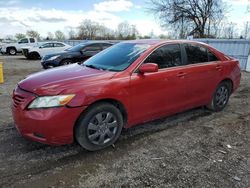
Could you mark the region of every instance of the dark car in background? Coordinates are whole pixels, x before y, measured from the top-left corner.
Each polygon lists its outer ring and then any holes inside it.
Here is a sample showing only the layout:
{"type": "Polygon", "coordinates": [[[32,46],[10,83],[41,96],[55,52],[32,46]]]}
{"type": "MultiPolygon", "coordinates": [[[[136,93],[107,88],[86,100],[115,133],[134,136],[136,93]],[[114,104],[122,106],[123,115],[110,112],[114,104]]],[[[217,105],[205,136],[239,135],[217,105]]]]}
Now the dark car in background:
{"type": "Polygon", "coordinates": [[[59,66],[66,65],[78,62],[83,62],[101,51],[113,45],[113,43],[105,42],[88,41],[83,43],[82,43],[72,47],[64,51],[63,52],[46,55],[42,58],[41,63],[44,69],[46,69],[59,66]]]}

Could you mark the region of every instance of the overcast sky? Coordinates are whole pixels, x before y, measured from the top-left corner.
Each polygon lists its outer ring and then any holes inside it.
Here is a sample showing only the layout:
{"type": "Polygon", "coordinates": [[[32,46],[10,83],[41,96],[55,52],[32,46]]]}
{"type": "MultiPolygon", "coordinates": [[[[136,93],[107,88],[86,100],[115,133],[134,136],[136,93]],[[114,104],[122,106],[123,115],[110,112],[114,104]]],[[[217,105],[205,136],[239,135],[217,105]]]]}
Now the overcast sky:
{"type": "MultiPolygon", "coordinates": [[[[142,35],[146,35],[153,31],[156,35],[163,34],[167,34],[166,30],[161,28],[159,22],[153,15],[148,13],[146,9],[149,5],[147,4],[148,0],[39,0],[0,0],[0,38],[1,38],[7,35],[13,35],[16,33],[24,33],[30,29],[38,31],[41,35],[45,37],[49,31],[53,32],[57,30],[61,30],[67,33],[70,28],[74,28],[78,26],[82,20],[89,19],[101,23],[110,28],[115,29],[118,24],[123,21],[127,21],[131,24],[135,24],[142,35]]],[[[242,27],[243,23],[250,20],[250,15],[246,13],[246,8],[249,3],[250,6],[250,0],[225,0],[231,6],[230,11],[227,16],[229,21],[237,22],[239,28],[242,27]]]]}

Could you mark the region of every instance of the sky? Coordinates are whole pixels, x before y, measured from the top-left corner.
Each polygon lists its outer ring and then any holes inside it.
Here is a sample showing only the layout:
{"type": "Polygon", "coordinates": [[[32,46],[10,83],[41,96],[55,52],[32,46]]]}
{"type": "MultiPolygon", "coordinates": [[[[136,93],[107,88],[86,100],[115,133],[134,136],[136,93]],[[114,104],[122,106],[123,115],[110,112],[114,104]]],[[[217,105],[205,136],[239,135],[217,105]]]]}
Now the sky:
{"type": "MultiPolygon", "coordinates": [[[[66,33],[70,30],[78,27],[81,22],[86,18],[104,25],[114,30],[120,22],[127,21],[131,24],[135,25],[141,35],[148,35],[153,31],[154,35],[167,34],[167,29],[161,28],[159,20],[152,14],[147,11],[149,4],[149,0],[39,0],[0,0],[0,39],[8,35],[14,35],[17,33],[24,33],[28,30],[36,30],[44,37],[46,37],[48,32],[54,32],[57,30],[61,30],[66,33]]],[[[245,22],[250,21],[250,13],[246,13],[246,9],[247,5],[250,5],[250,0],[224,0],[230,7],[227,17],[228,21],[237,23],[239,30],[242,28],[245,22]]]]}

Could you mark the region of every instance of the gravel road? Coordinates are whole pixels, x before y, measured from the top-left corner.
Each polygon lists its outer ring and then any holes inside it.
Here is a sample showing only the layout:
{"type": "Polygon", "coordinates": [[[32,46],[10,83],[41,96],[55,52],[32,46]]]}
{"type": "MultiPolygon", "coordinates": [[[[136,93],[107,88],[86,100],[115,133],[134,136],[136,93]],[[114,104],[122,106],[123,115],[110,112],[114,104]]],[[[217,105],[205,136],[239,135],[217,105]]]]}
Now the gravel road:
{"type": "Polygon", "coordinates": [[[144,124],[122,132],[122,135],[114,147],[110,147],[104,150],[96,152],[88,152],[82,149],[76,144],[57,147],[49,146],[33,142],[22,138],[17,132],[14,126],[10,110],[11,99],[10,95],[17,82],[31,73],[42,71],[40,61],[29,61],[20,56],[0,56],[0,61],[4,62],[4,69],[5,83],[0,85],[0,187],[82,187],[200,187],[223,187],[227,188],[234,187],[250,188],[250,182],[250,73],[243,72],[241,86],[236,93],[231,96],[229,104],[222,112],[213,113],[203,108],[198,108],[166,118],[144,124]]]}

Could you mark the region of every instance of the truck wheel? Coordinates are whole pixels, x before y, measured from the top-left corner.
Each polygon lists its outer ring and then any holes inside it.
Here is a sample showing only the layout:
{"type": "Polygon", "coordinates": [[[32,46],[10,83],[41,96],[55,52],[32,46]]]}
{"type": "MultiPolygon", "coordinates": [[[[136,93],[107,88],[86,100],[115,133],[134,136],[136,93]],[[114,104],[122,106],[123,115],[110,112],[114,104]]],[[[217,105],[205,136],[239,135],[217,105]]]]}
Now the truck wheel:
{"type": "Polygon", "coordinates": [[[111,145],[117,140],[120,135],[123,125],[123,118],[121,112],[113,104],[103,102],[95,104],[88,109],[85,113],[81,115],[76,125],[75,130],[75,137],[78,143],[84,148],[90,151],[94,151],[98,150],[103,149],[111,145]]]}
{"type": "Polygon", "coordinates": [[[15,48],[8,48],[8,54],[11,55],[16,55],[17,52],[15,48]]]}

